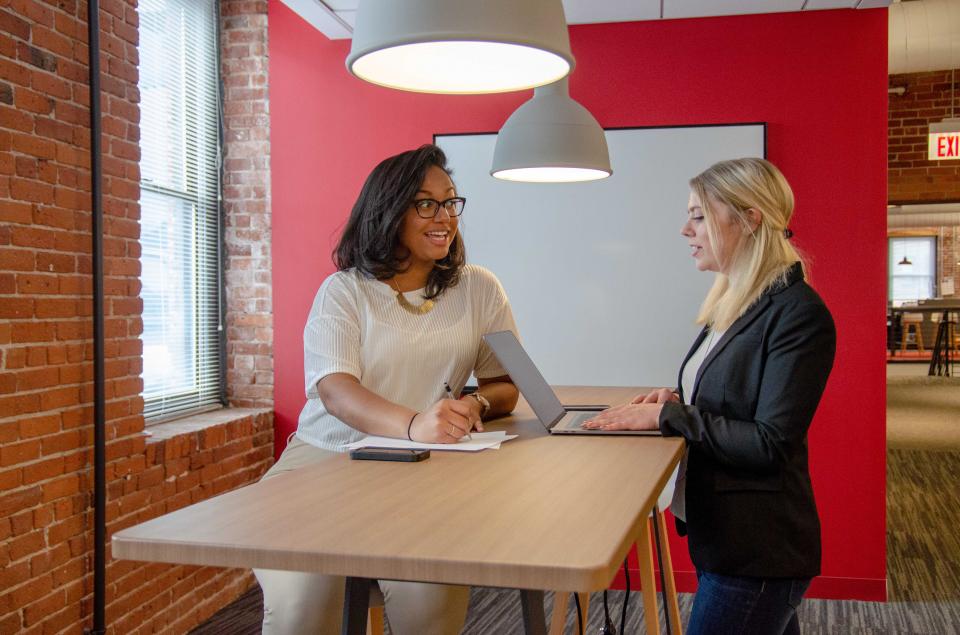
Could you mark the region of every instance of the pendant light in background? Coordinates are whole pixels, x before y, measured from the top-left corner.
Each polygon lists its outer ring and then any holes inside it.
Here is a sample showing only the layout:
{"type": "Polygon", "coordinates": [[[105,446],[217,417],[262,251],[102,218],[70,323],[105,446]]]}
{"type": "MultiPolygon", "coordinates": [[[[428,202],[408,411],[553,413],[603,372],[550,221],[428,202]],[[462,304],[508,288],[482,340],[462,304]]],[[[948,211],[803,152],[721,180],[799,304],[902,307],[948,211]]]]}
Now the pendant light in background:
{"type": "Polygon", "coordinates": [[[561,0],[361,0],[358,7],[351,49],[346,62],[348,70],[359,78],[378,85],[408,91],[451,94],[472,94],[506,92],[527,89],[556,81],[570,73],[574,64],[561,0]]]}
{"type": "Polygon", "coordinates": [[[568,78],[564,78],[552,84],[535,89],[533,98],[516,110],[503,125],[498,135],[490,175],[503,180],[545,183],[587,181],[605,178],[612,174],[608,149],[603,129],[589,111],[569,96],[568,78]]]}

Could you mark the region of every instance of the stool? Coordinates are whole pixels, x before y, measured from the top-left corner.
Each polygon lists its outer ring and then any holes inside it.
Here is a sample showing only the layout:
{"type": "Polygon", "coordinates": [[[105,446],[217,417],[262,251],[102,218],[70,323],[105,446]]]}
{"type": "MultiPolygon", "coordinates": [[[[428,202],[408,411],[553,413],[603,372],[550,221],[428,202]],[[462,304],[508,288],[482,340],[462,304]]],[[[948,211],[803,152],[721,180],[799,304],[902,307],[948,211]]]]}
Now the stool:
{"type": "Polygon", "coordinates": [[[902,320],[901,341],[901,352],[906,350],[907,338],[910,328],[913,327],[917,349],[920,352],[924,352],[924,348],[922,330],[922,320],[918,319],[909,319],[905,318],[902,320]]]}

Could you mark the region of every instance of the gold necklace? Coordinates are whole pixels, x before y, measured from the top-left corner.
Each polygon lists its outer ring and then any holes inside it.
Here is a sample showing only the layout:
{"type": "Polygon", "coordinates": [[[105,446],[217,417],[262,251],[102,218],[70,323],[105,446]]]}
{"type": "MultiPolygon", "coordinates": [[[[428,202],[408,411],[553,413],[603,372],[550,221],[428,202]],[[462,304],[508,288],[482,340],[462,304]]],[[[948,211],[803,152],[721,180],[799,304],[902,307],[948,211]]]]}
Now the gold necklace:
{"type": "Polygon", "coordinates": [[[428,313],[433,309],[435,304],[432,299],[426,299],[423,303],[418,306],[409,302],[399,288],[396,282],[395,278],[390,278],[396,291],[396,298],[401,307],[410,313],[417,315],[422,315],[428,313]]]}

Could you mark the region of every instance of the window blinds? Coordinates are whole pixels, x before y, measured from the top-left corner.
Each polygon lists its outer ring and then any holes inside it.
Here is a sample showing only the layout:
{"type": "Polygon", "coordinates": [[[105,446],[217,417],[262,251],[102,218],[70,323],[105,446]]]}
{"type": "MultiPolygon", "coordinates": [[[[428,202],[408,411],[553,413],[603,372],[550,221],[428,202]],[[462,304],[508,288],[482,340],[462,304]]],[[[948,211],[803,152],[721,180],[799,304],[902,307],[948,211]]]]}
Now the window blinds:
{"type": "Polygon", "coordinates": [[[145,418],[151,423],[221,404],[222,373],[220,359],[222,328],[220,254],[220,119],[217,12],[214,0],[141,0],[139,4],[140,23],[141,163],[141,224],[145,418]]]}

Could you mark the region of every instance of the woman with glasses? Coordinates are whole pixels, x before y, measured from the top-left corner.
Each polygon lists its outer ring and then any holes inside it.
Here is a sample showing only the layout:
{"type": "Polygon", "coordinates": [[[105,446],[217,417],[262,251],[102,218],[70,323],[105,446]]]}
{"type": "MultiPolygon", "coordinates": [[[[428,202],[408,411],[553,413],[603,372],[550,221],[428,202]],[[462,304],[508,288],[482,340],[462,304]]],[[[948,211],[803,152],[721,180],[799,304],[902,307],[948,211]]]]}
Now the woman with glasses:
{"type": "MultiPolygon", "coordinates": [[[[304,334],[306,400],[296,432],[265,479],[321,460],[369,434],[433,443],[454,443],[473,429],[483,430],[482,421],[512,412],[518,398],[518,391],[481,337],[485,332],[516,329],[508,299],[497,279],[486,269],[465,263],[465,251],[458,224],[466,199],[458,196],[442,150],[431,144],[383,160],[366,179],[333,256],[338,270],[322,283],[310,311],[304,334]],[[456,399],[472,372],[478,379],[479,391],[456,399]]],[[[263,634],[339,633],[345,581],[342,577],[286,571],[255,570],[264,592],[263,634]]],[[[469,596],[467,587],[380,580],[391,631],[396,634],[459,634],[465,620],[469,596]]]]}
{"type": "Polygon", "coordinates": [[[658,389],[596,416],[586,428],[660,430],[664,436],[683,436],[687,449],[680,467],[671,507],[680,535],[687,535],[692,560],[697,570],[698,584],[687,635],[746,633],[761,635],[800,634],[796,610],[812,578],[820,573],[820,526],[808,469],[807,433],[833,365],[837,337],[830,311],[807,282],[802,258],[789,240],[794,198],[789,184],[778,169],[766,160],[749,158],[720,162],[692,179],[687,217],[682,229],[698,269],[715,273],[715,283],[704,301],[697,322],[705,325],[680,367],[678,389],[658,389]]]}

